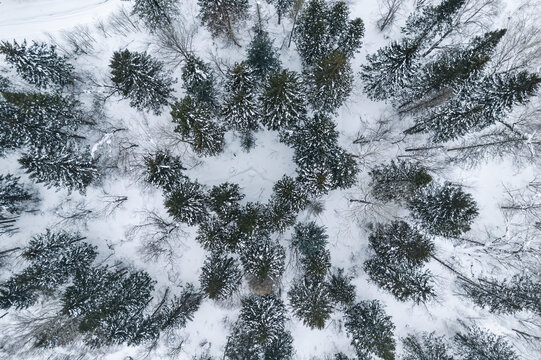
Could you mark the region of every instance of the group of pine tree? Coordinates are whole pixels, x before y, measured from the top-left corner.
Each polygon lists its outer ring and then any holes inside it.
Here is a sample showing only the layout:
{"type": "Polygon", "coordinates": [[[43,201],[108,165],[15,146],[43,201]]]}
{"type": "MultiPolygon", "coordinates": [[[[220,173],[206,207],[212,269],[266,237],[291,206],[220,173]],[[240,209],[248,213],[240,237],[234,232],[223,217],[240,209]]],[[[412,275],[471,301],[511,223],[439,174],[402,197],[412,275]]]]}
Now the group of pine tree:
{"type": "MultiPolygon", "coordinates": [[[[57,298],[61,305],[60,311],[32,335],[35,347],[63,346],[79,339],[93,347],[125,343],[132,345],[156,341],[164,330],[185,326],[204,298],[221,303],[241,293],[245,281],[253,294],[243,299],[239,317],[230,330],[224,352],[227,359],[290,359],[294,356],[293,339],[287,324],[292,316],[310,328],[323,329],[335,311],[344,318],[344,328],[358,359],[395,359],[394,325],[379,300],[358,300],[352,277],[332,265],[325,228],[314,222],[297,222],[297,215],[330,190],[352,188],[359,172],[354,156],[340,146],[334,116],[352,92],[354,73],[350,62],[360,48],[365,26],[360,18],[350,19],[348,7],[344,1],[307,0],[294,19],[293,39],[303,64],[301,73],[283,67],[273,41],[260,18],[254,24],[244,60],[232,65],[223,76],[223,87],[211,65],[193,52],[186,54],[180,75],[185,95],[178,100],[174,95],[174,77],[163,62],[147,53],[120,49],[110,59],[110,95],[126,99],[134,109],[158,115],[168,110],[178,137],[199,156],[216,156],[225,149],[225,132],[234,131],[246,152],[257,145],[255,133],[261,130],[275,131],[282,142],[293,148],[297,176],[284,176],[275,184],[268,203],[246,202],[239,185],[227,182],[210,188],[186,176],[181,157],[164,150],[144,155],[145,181],[163,190],[167,212],[175,221],[197,227],[197,240],[208,253],[200,273],[200,290],[190,286],[172,297],[167,290],[160,301],[153,298],[154,283],[148,274],[120,264],[96,265],[97,249],[78,234],[48,231],[35,237],[19,252],[29,266],[0,285],[0,308],[28,309],[43,298],[57,298]],[[286,293],[288,306],[279,295],[287,250],[292,254],[298,273],[286,293]],[[290,228],[289,249],[280,238],[290,228]]],[[[429,133],[431,142],[450,141],[502,121],[516,105],[525,104],[539,87],[540,76],[525,72],[489,72],[490,59],[506,30],[491,31],[454,46],[440,46],[456,29],[455,17],[466,0],[445,0],[436,5],[420,3],[402,29],[403,38],[369,55],[361,73],[364,91],[371,100],[389,101],[398,113],[415,120],[405,134],[429,133]]],[[[86,135],[95,123],[73,91],[79,81],[68,57],[60,55],[52,44],[1,42],[0,53],[28,86],[19,87],[0,77],[0,155],[18,153],[20,166],[34,181],[52,187],[83,191],[100,175],[99,158],[90,153],[86,135]]],[[[432,275],[424,266],[433,258],[439,237],[457,237],[469,230],[479,211],[473,197],[456,184],[436,181],[421,164],[401,160],[375,166],[370,172],[372,196],[378,202],[393,202],[409,210],[409,219],[374,225],[368,240],[370,255],[363,268],[370,280],[400,301],[427,302],[437,296],[432,275]]],[[[403,360],[470,360],[519,359],[506,340],[474,326],[456,333],[451,342],[432,333],[412,334],[403,339],[403,360]]],[[[540,285],[525,274],[505,280],[482,278],[463,281],[462,288],[476,304],[497,313],[513,313],[524,310],[539,314],[540,285]]],[[[239,46],[238,28],[250,17],[248,0],[199,0],[200,19],[214,37],[222,37],[239,46]]],[[[0,223],[24,211],[38,197],[10,173],[0,176],[0,223]]],[[[171,27],[180,11],[175,0],[135,0],[132,12],[151,31],[171,27]]],[[[272,0],[279,23],[299,5],[297,0],[272,0]]],[[[348,359],[342,352],[333,358],[348,359]]]]}

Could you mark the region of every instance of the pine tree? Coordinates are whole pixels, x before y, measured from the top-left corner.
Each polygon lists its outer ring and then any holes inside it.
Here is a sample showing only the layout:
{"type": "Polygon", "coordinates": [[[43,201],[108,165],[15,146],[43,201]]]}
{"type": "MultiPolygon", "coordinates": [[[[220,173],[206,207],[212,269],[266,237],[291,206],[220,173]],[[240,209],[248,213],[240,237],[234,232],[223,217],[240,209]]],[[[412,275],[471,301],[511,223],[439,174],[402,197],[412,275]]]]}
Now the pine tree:
{"type": "Polygon", "coordinates": [[[364,34],[364,25],[360,17],[349,21],[349,10],[345,2],[340,1],[330,5],[324,0],[310,0],[300,15],[295,28],[295,42],[304,64],[307,68],[313,65],[319,60],[327,57],[333,52],[338,52],[343,54],[345,61],[356,53],[361,45],[361,39],[364,34]]]}
{"type": "Polygon", "coordinates": [[[274,289],[275,285],[281,277],[284,271],[285,263],[285,251],[281,245],[265,236],[253,239],[249,242],[245,243],[241,252],[241,259],[245,273],[248,277],[249,283],[251,287],[256,293],[265,295],[271,293],[274,289]]]}
{"type": "Polygon", "coordinates": [[[303,323],[311,328],[315,328],[320,329],[324,328],[325,324],[333,310],[332,302],[329,291],[328,285],[324,282],[309,276],[305,276],[295,282],[288,293],[289,300],[294,313],[303,323]]]}
{"type": "Polygon", "coordinates": [[[235,27],[241,22],[248,18],[248,11],[249,7],[248,0],[198,0],[198,4],[200,8],[200,15],[202,22],[202,24],[207,26],[213,37],[224,36],[235,44],[240,46],[236,38],[235,31],[235,27]]]}
{"type": "Polygon", "coordinates": [[[274,41],[270,39],[268,32],[256,25],[254,36],[247,49],[247,63],[254,71],[255,75],[259,77],[259,79],[264,79],[271,73],[278,70],[280,67],[280,60],[277,51],[273,45],[274,41]]]}
{"type": "Polygon", "coordinates": [[[445,342],[443,337],[436,336],[435,333],[424,333],[420,335],[409,335],[402,340],[404,351],[404,353],[401,358],[403,360],[453,360],[453,357],[449,353],[449,347],[445,342]]]}
{"type": "Polygon", "coordinates": [[[22,257],[31,263],[23,272],[12,277],[6,282],[0,285],[0,307],[6,309],[13,306],[19,309],[28,307],[34,304],[40,294],[50,295],[60,286],[68,282],[70,278],[86,272],[97,255],[96,248],[83,241],[79,234],[71,234],[63,232],[53,232],[48,229],[44,234],[38,235],[31,239],[27,247],[23,250],[22,257]]]}
{"type": "Polygon", "coordinates": [[[222,152],[224,145],[224,136],[225,130],[213,120],[213,111],[208,105],[195,99],[190,96],[186,97],[172,105],[171,115],[174,122],[179,124],[175,129],[182,137],[183,141],[191,145],[194,151],[199,154],[205,156],[213,156],[222,152]]]}
{"type": "Polygon", "coordinates": [[[56,46],[43,43],[34,42],[28,47],[25,39],[20,45],[14,40],[13,44],[4,41],[0,43],[0,53],[5,55],[7,62],[11,64],[22,78],[31,84],[39,88],[45,88],[53,86],[63,87],[73,83],[74,78],[73,71],[73,66],[67,62],[67,57],[57,55],[56,46]]]}
{"type": "Polygon", "coordinates": [[[521,311],[530,311],[541,316],[541,303],[538,301],[541,296],[541,284],[535,275],[517,274],[510,278],[502,281],[495,279],[479,278],[476,285],[464,281],[461,285],[467,295],[478,305],[482,307],[487,308],[492,312],[498,313],[511,314],[521,311]]]}
{"type": "Polygon", "coordinates": [[[410,204],[412,215],[430,234],[445,236],[458,236],[465,232],[470,230],[470,225],[478,214],[478,208],[472,196],[464,192],[461,187],[447,182],[442,186],[426,186],[410,204]]]}
{"type": "Polygon", "coordinates": [[[215,88],[215,80],[214,75],[209,65],[195,55],[190,55],[186,57],[184,65],[182,69],[182,74],[183,86],[186,90],[186,93],[198,101],[203,103],[207,103],[212,106],[217,106],[217,92],[215,88]]]}
{"type": "Polygon", "coordinates": [[[385,202],[392,201],[411,201],[420,189],[432,181],[432,177],[428,174],[427,169],[418,163],[401,160],[396,161],[392,160],[390,164],[382,164],[374,167],[370,172],[371,179],[372,195],[377,199],[385,202]]]}
{"type": "Polygon", "coordinates": [[[191,226],[201,223],[207,215],[206,202],[206,197],[202,187],[199,183],[195,182],[185,181],[177,185],[172,191],[167,194],[167,198],[165,202],[165,206],[168,212],[175,220],[186,223],[191,226]]]}
{"type": "Polygon", "coordinates": [[[145,24],[149,30],[154,31],[167,26],[171,26],[173,20],[179,13],[176,0],[134,0],[134,5],[131,14],[139,17],[145,24]]]}
{"type": "Polygon", "coordinates": [[[163,63],[144,52],[130,52],[128,49],[114,52],[110,65],[113,85],[115,92],[130,100],[130,105],[140,111],[147,110],[151,111],[157,115],[161,114],[161,107],[168,104],[172,98],[173,89],[172,87],[173,81],[165,71],[163,63]]]}
{"type": "Polygon", "coordinates": [[[240,286],[242,278],[242,274],[238,262],[233,258],[218,252],[214,252],[205,260],[200,278],[201,288],[211,300],[225,300],[235,292],[240,286]]]}
{"type": "Polygon", "coordinates": [[[340,52],[333,52],[317,60],[312,68],[304,71],[305,80],[307,87],[307,99],[315,110],[327,113],[333,113],[344,103],[351,93],[353,80],[353,72],[350,64],[344,53],[340,52]]]}
{"type": "Polygon", "coordinates": [[[370,352],[385,360],[395,360],[395,341],[393,337],[393,332],[395,327],[390,318],[384,311],[378,300],[371,301],[365,301],[358,303],[351,307],[346,311],[346,320],[344,325],[347,333],[352,339],[351,343],[355,349],[358,357],[362,359],[366,358],[370,358],[370,352]]]}
{"type": "Polygon", "coordinates": [[[303,87],[297,73],[287,70],[283,70],[280,72],[275,72],[269,76],[261,97],[262,107],[262,124],[266,126],[269,130],[286,130],[293,129],[306,115],[306,111],[304,98],[305,96],[303,87]]]}
{"type": "Polygon", "coordinates": [[[83,153],[71,147],[61,146],[56,147],[52,146],[48,148],[32,150],[23,154],[19,160],[21,166],[31,178],[38,183],[44,183],[46,187],[66,188],[70,191],[75,190],[84,193],[87,187],[97,178],[98,174],[96,166],[96,160],[91,157],[90,153],[87,148],[83,153]]]}
{"type": "Polygon", "coordinates": [[[454,339],[456,351],[462,360],[476,360],[480,359],[493,360],[499,360],[503,359],[508,360],[518,360],[519,357],[510,345],[505,340],[503,337],[495,335],[487,331],[482,330],[479,328],[474,326],[467,329],[468,333],[457,333],[454,339]]]}
{"type": "Polygon", "coordinates": [[[30,201],[37,201],[36,195],[32,194],[28,189],[19,182],[20,178],[10,174],[0,175],[0,214],[18,214],[22,212],[30,201]]]}
{"type": "Polygon", "coordinates": [[[226,96],[222,110],[222,115],[226,124],[231,128],[242,133],[249,133],[258,129],[259,110],[260,106],[256,94],[256,79],[253,70],[245,63],[238,63],[232,69],[228,71],[227,80],[225,87],[226,92],[226,96]]]}
{"type": "Polygon", "coordinates": [[[144,160],[146,168],[146,174],[145,181],[162,188],[167,192],[173,191],[181,182],[185,181],[187,177],[183,173],[186,169],[179,158],[170,154],[166,151],[158,151],[153,154],[144,155],[144,160]]]}
{"type": "Polygon", "coordinates": [[[234,220],[235,216],[237,216],[240,210],[239,202],[244,199],[245,195],[241,193],[240,188],[238,184],[226,182],[216,186],[213,186],[208,195],[207,200],[209,209],[217,213],[220,219],[227,221],[234,220]]]}
{"type": "Polygon", "coordinates": [[[337,270],[331,273],[328,282],[329,295],[332,300],[336,305],[340,305],[346,308],[353,305],[355,301],[355,286],[351,283],[352,277],[344,275],[344,269],[338,268],[337,270]]]}

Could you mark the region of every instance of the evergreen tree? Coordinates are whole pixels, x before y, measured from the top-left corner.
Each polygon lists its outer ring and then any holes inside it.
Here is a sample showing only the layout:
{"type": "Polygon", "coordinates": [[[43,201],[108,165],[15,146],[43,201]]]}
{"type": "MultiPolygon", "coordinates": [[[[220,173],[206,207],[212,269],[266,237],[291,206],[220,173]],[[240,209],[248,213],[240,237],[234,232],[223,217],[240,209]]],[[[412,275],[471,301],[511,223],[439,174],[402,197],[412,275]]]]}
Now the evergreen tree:
{"type": "Polygon", "coordinates": [[[268,215],[268,210],[266,206],[258,202],[249,202],[243,207],[242,207],[235,220],[242,235],[244,241],[248,241],[253,238],[269,236],[270,230],[268,215]]]}
{"type": "Polygon", "coordinates": [[[281,203],[279,204],[295,212],[299,212],[305,208],[308,202],[306,193],[300,184],[293,178],[285,175],[273,185],[273,193],[270,201],[281,203]]]}
{"type": "Polygon", "coordinates": [[[280,72],[276,72],[270,75],[265,86],[261,97],[262,107],[262,124],[266,126],[269,130],[288,130],[292,129],[301,121],[306,117],[306,111],[304,97],[305,97],[304,90],[298,75],[294,72],[287,70],[283,70],[280,72]]]}
{"type": "Polygon", "coordinates": [[[46,187],[66,188],[70,191],[75,190],[84,193],[89,184],[97,178],[98,174],[95,164],[97,160],[92,158],[87,148],[83,153],[71,147],[61,146],[56,147],[52,146],[48,148],[32,150],[23,154],[19,160],[20,165],[29,175],[33,179],[38,183],[44,183],[46,187]]]}
{"type": "Polygon", "coordinates": [[[202,246],[205,250],[221,252],[226,251],[231,251],[233,252],[237,250],[241,242],[245,239],[245,235],[240,230],[235,218],[227,220],[221,219],[215,215],[206,216],[199,225],[198,232],[196,239],[202,246]]]}
{"type": "Polygon", "coordinates": [[[214,75],[209,65],[195,55],[190,55],[186,57],[184,65],[182,69],[182,74],[183,86],[186,90],[187,94],[194,98],[199,102],[206,103],[213,106],[217,106],[217,92],[215,88],[215,80],[214,75]]]}
{"type": "Polygon", "coordinates": [[[468,328],[468,333],[457,333],[454,339],[456,350],[461,360],[476,360],[480,359],[493,360],[499,360],[503,359],[508,360],[519,360],[518,356],[511,346],[507,343],[503,337],[498,336],[474,326],[475,327],[468,328]]]}
{"type": "Polygon", "coordinates": [[[211,300],[224,300],[233,294],[239,288],[242,278],[242,274],[238,262],[233,258],[217,252],[213,252],[212,255],[205,260],[200,278],[201,288],[211,300]]]}
{"type": "Polygon", "coordinates": [[[183,141],[191,145],[194,151],[199,154],[205,156],[213,156],[222,152],[224,145],[224,129],[213,121],[213,116],[212,107],[195,99],[190,96],[186,96],[183,100],[172,105],[171,115],[174,122],[179,124],[175,129],[182,137],[183,141]]]}
{"type": "Polygon", "coordinates": [[[25,39],[20,45],[15,40],[13,44],[4,41],[0,43],[0,53],[5,55],[7,62],[12,65],[23,79],[39,88],[46,88],[54,85],[62,87],[73,83],[74,76],[73,73],[74,67],[67,62],[67,57],[57,55],[56,46],[43,43],[34,42],[28,47],[25,39]]]}
{"type": "Polygon", "coordinates": [[[294,1],[295,0],[267,0],[267,2],[272,4],[275,6],[278,17],[278,24],[281,24],[281,20],[284,14],[287,14],[292,7],[293,7],[294,1]]]}
{"type": "Polygon", "coordinates": [[[229,70],[227,76],[227,81],[225,86],[226,94],[222,111],[222,115],[226,124],[231,128],[243,134],[248,134],[258,129],[259,110],[260,106],[256,94],[256,81],[253,70],[245,63],[239,63],[229,70]]]}
{"type": "Polygon", "coordinates": [[[25,208],[25,204],[31,201],[37,201],[35,195],[28,191],[23,185],[19,183],[20,178],[8,173],[7,175],[0,175],[0,214],[20,214],[25,208]]]}
{"type": "Polygon", "coordinates": [[[346,320],[344,325],[347,333],[352,339],[351,343],[355,349],[359,359],[370,358],[370,352],[385,360],[395,360],[395,341],[393,338],[393,332],[395,327],[390,318],[384,311],[378,300],[371,301],[365,301],[355,304],[346,311],[346,320]]]}
{"type": "Polygon", "coordinates": [[[161,112],[162,106],[168,105],[172,97],[173,88],[172,87],[173,81],[164,70],[164,64],[158,60],[153,58],[145,52],[130,52],[128,49],[114,52],[110,65],[113,85],[115,92],[130,100],[130,105],[140,111],[147,110],[152,111],[158,116],[161,112]]]}
{"type": "Polygon", "coordinates": [[[333,309],[332,302],[328,286],[326,283],[310,276],[305,276],[295,282],[288,293],[289,300],[294,313],[303,323],[311,328],[316,328],[321,329],[325,326],[325,322],[328,320],[333,309]]]}
{"type": "Polygon", "coordinates": [[[280,67],[280,60],[276,50],[273,46],[273,40],[270,39],[268,32],[256,26],[255,30],[255,34],[247,49],[247,64],[254,69],[254,74],[261,79],[265,79],[267,75],[279,69],[280,67]]]}
{"type": "Polygon", "coordinates": [[[291,244],[301,257],[308,257],[313,254],[317,254],[321,249],[325,249],[328,241],[328,236],[325,227],[319,226],[314,222],[309,222],[305,223],[299,223],[295,225],[291,240],[291,244]]]}
{"type": "Polygon", "coordinates": [[[435,235],[450,236],[458,236],[463,233],[470,230],[470,225],[478,214],[478,208],[472,196],[464,192],[461,187],[447,182],[442,186],[428,186],[423,189],[416,198],[411,201],[410,206],[414,218],[419,221],[424,228],[430,233],[435,235]]]}
{"type": "Polygon", "coordinates": [[[272,292],[275,285],[282,275],[284,271],[285,263],[285,251],[281,245],[267,237],[263,236],[252,240],[244,244],[241,254],[241,259],[245,273],[248,277],[249,283],[252,289],[259,294],[267,294],[272,292]]]}
{"type": "Polygon", "coordinates": [[[404,354],[402,355],[401,360],[453,360],[453,357],[449,353],[449,347],[445,342],[443,337],[436,336],[435,333],[424,333],[421,335],[409,335],[402,340],[404,350],[404,354]]]}
{"type": "Polygon", "coordinates": [[[305,66],[309,67],[315,64],[319,60],[326,57],[333,52],[337,52],[342,53],[345,61],[356,53],[361,45],[361,39],[364,34],[364,25],[360,17],[349,21],[349,10],[345,2],[341,1],[332,4],[328,4],[325,0],[310,0],[300,15],[295,28],[295,41],[299,52],[305,66]]]}
{"type": "Polygon", "coordinates": [[[176,0],[134,0],[134,5],[131,14],[139,17],[145,24],[150,31],[155,31],[166,26],[171,26],[173,20],[179,13],[176,0]]]}
{"type": "Polygon", "coordinates": [[[340,305],[346,308],[353,305],[355,301],[355,286],[351,283],[352,277],[344,275],[344,269],[338,268],[336,271],[331,273],[328,282],[329,295],[332,300],[335,304],[340,305]]]}
{"type": "Polygon", "coordinates": [[[539,300],[541,297],[541,284],[535,275],[517,274],[510,278],[502,281],[495,279],[479,278],[476,285],[464,281],[461,285],[465,292],[477,305],[487,308],[492,312],[499,313],[507,313],[512,314],[521,311],[530,311],[541,316],[541,304],[539,300]]]}
{"type": "Polygon", "coordinates": [[[432,181],[432,177],[428,174],[427,169],[418,163],[401,160],[397,161],[392,160],[390,164],[382,164],[374,167],[370,172],[371,179],[372,195],[377,199],[385,202],[392,201],[411,201],[420,189],[432,181]]]}
{"type": "Polygon", "coordinates": [[[167,198],[165,202],[165,206],[169,214],[174,217],[175,220],[191,225],[195,225],[201,223],[207,215],[206,202],[206,197],[202,187],[199,183],[195,182],[185,181],[178,184],[172,191],[167,194],[167,198]]]}
{"type": "Polygon", "coordinates": [[[241,193],[240,188],[238,184],[230,183],[227,182],[213,187],[208,194],[207,200],[209,209],[217,213],[220,218],[226,221],[231,221],[239,213],[240,209],[239,202],[244,199],[245,195],[241,193]]]}
{"type": "Polygon", "coordinates": [[[11,87],[11,83],[9,79],[1,75],[0,76],[0,92],[4,92],[9,90],[11,87]]]}
{"type": "Polygon", "coordinates": [[[0,286],[0,308],[7,309],[13,306],[19,309],[28,307],[34,304],[40,294],[51,294],[60,286],[66,283],[73,276],[77,276],[88,271],[89,267],[96,257],[97,253],[95,247],[80,241],[84,239],[77,234],[70,234],[63,232],[56,233],[49,230],[31,239],[27,247],[23,250],[22,257],[31,263],[22,273],[15,275],[0,286]]]}
{"type": "Polygon", "coordinates": [[[347,58],[343,52],[333,52],[317,60],[313,67],[304,72],[305,79],[307,86],[307,97],[314,110],[329,113],[335,112],[345,101],[349,96],[352,89],[353,77],[353,72],[347,58]]]}
{"type": "Polygon", "coordinates": [[[187,169],[184,168],[179,158],[170,154],[166,151],[158,151],[153,154],[149,154],[143,158],[144,160],[146,168],[146,174],[145,181],[162,188],[168,192],[173,191],[180,183],[185,181],[187,177],[182,172],[187,169]]]}
{"type": "Polygon", "coordinates": [[[200,8],[200,15],[203,25],[206,25],[209,30],[214,37],[220,36],[224,36],[231,41],[240,46],[236,38],[235,31],[235,27],[241,22],[248,18],[248,11],[249,7],[248,0],[198,0],[198,4],[200,8]]]}

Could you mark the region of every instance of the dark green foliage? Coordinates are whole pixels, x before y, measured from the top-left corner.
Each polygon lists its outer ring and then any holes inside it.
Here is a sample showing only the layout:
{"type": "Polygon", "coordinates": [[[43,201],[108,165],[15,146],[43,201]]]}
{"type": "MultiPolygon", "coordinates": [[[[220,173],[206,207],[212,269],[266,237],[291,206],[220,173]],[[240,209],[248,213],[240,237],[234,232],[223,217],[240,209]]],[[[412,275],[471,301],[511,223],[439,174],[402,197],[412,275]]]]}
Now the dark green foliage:
{"type": "Polygon", "coordinates": [[[18,182],[20,178],[8,173],[7,175],[0,175],[0,214],[18,214],[22,212],[30,201],[35,201],[37,200],[34,194],[30,193],[23,185],[18,182]]]}
{"type": "Polygon", "coordinates": [[[260,107],[256,93],[257,82],[253,70],[249,67],[247,63],[238,63],[232,69],[228,71],[226,85],[225,83],[226,96],[222,110],[222,114],[224,121],[229,127],[242,133],[254,131],[258,129],[259,125],[258,121],[260,107]]]}
{"type": "Polygon", "coordinates": [[[461,286],[465,290],[467,295],[479,306],[487,308],[492,312],[498,313],[511,314],[522,311],[530,311],[541,316],[541,303],[539,300],[541,297],[541,283],[536,275],[517,274],[510,278],[500,281],[496,279],[479,278],[476,286],[474,283],[462,282],[461,286]]]}
{"type": "Polygon", "coordinates": [[[308,201],[306,193],[302,187],[295,179],[285,175],[273,185],[273,194],[270,201],[279,203],[280,205],[292,210],[294,212],[298,212],[302,210],[306,207],[308,201]]]}
{"type": "Polygon", "coordinates": [[[280,60],[276,50],[273,46],[273,40],[271,40],[267,31],[256,27],[254,36],[247,49],[247,62],[250,67],[254,69],[254,73],[261,79],[264,79],[267,75],[280,68],[280,60]]]}
{"type": "Polygon", "coordinates": [[[11,86],[11,83],[9,79],[1,75],[0,76],[0,92],[4,92],[9,90],[11,86]]]}
{"type": "Polygon", "coordinates": [[[445,342],[443,337],[436,336],[435,333],[424,333],[420,335],[409,335],[402,340],[404,352],[400,360],[453,360],[453,357],[449,353],[449,347],[445,342]]]}
{"type": "Polygon", "coordinates": [[[173,81],[165,71],[163,63],[144,52],[130,52],[128,49],[114,52],[110,65],[112,80],[115,91],[125,98],[130,99],[130,105],[141,111],[148,110],[160,115],[162,106],[168,105],[172,97],[173,88],[172,87],[173,81]]]}
{"type": "Polygon", "coordinates": [[[351,360],[351,358],[350,358],[344,354],[342,353],[338,353],[334,355],[333,360],[351,360]]]}
{"type": "Polygon", "coordinates": [[[150,317],[152,322],[158,325],[159,330],[177,329],[186,326],[187,322],[192,320],[194,314],[198,309],[203,299],[202,293],[194,288],[190,283],[183,288],[181,293],[172,297],[169,301],[165,303],[154,312],[150,317]]]}
{"type": "Polygon", "coordinates": [[[305,7],[298,19],[295,29],[295,43],[303,61],[306,66],[311,66],[315,64],[317,60],[326,57],[331,53],[335,51],[342,52],[346,59],[352,57],[358,50],[361,45],[361,39],[364,34],[364,25],[361,19],[349,20],[349,10],[345,2],[341,1],[330,4],[323,0],[310,0],[305,7]]]}
{"type": "Polygon", "coordinates": [[[326,275],[331,266],[330,253],[326,248],[321,248],[306,256],[301,257],[300,262],[302,265],[305,274],[315,279],[322,280],[326,275]]]}
{"type": "Polygon", "coordinates": [[[411,201],[420,189],[432,181],[432,177],[428,174],[427,169],[418,163],[401,160],[397,161],[392,160],[390,164],[382,164],[374,167],[370,172],[371,180],[372,194],[376,199],[387,202],[390,201],[411,201]]]}
{"type": "Polygon", "coordinates": [[[478,209],[476,203],[471,195],[464,192],[461,187],[447,182],[442,186],[428,186],[423,189],[416,198],[411,201],[410,207],[412,211],[412,216],[430,233],[435,235],[450,236],[458,236],[465,232],[470,230],[470,225],[478,214],[478,209]]]}
{"type": "Polygon", "coordinates": [[[267,0],[267,3],[271,3],[275,6],[278,17],[278,24],[280,24],[282,19],[283,15],[288,13],[289,10],[293,7],[294,1],[295,0],[267,0]]]}
{"type": "Polygon", "coordinates": [[[306,114],[304,89],[298,76],[296,73],[288,70],[283,70],[280,72],[275,72],[269,76],[261,97],[262,105],[262,123],[270,130],[293,129],[299,122],[305,118],[306,114]]]}
{"type": "Polygon", "coordinates": [[[400,301],[412,300],[417,303],[424,302],[431,298],[435,295],[431,284],[432,278],[429,271],[422,268],[424,263],[428,261],[434,250],[434,244],[403,221],[395,221],[387,225],[377,224],[369,239],[370,247],[376,254],[364,263],[364,269],[372,281],[384,289],[389,291],[400,301]]]}
{"type": "Polygon", "coordinates": [[[226,182],[216,186],[213,186],[207,197],[207,201],[209,209],[217,213],[220,218],[227,221],[232,220],[235,215],[237,215],[240,210],[239,202],[244,199],[245,195],[241,193],[240,188],[238,184],[226,182]]]}
{"type": "Polygon", "coordinates": [[[24,93],[17,93],[5,92],[1,94],[6,102],[0,101],[0,152],[25,146],[38,149],[65,144],[81,137],[74,133],[78,126],[84,122],[79,102],[72,97],[66,97],[56,94],[24,93]]]}
{"type": "Polygon", "coordinates": [[[329,290],[328,285],[319,279],[316,279],[310,276],[305,276],[295,282],[288,293],[291,306],[295,315],[302,320],[304,324],[312,328],[322,329],[329,318],[333,310],[332,301],[329,290]]]}
{"type": "Polygon", "coordinates": [[[481,359],[486,360],[519,360],[519,357],[513,349],[502,336],[498,336],[474,326],[475,327],[468,328],[468,333],[456,333],[454,340],[457,354],[459,355],[461,360],[477,360],[481,359]]]}
{"type": "Polygon", "coordinates": [[[199,101],[187,95],[186,97],[172,105],[171,115],[174,122],[178,124],[174,131],[180,133],[183,141],[191,145],[194,151],[200,155],[207,156],[213,156],[222,152],[224,145],[224,136],[225,130],[219,125],[213,121],[213,113],[212,108],[207,104],[199,101]]]}
{"type": "Polygon", "coordinates": [[[307,257],[313,254],[317,254],[322,249],[326,247],[328,240],[325,227],[319,226],[314,222],[309,222],[305,223],[299,223],[295,226],[291,241],[291,245],[296,249],[301,257],[307,257]]]}
{"type": "Polygon", "coordinates": [[[213,214],[205,218],[199,226],[198,233],[196,239],[206,250],[213,251],[236,251],[239,243],[245,239],[245,234],[241,233],[235,220],[236,219],[227,220],[223,220],[213,214]]]}
{"type": "Polygon", "coordinates": [[[328,284],[329,295],[332,300],[335,304],[343,306],[345,308],[353,305],[355,301],[355,286],[351,282],[353,277],[344,275],[344,269],[338,268],[336,271],[331,273],[329,277],[328,284]]]}
{"type": "Polygon", "coordinates": [[[73,66],[67,62],[67,57],[57,55],[56,46],[43,43],[34,42],[28,47],[25,39],[20,45],[15,40],[12,44],[5,41],[0,43],[0,53],[5,55],[7,62],[12,65],[23,79],[39,88],[45,88],[55,85],[61,87],[73,83],[73,66]]]}
{"type": "Polygon", "coordinates": [[[154,31],[172,24],[172,20],[179,14],[179,10],[177,6],[178,2],[177,0],[134,0],[134,5],[131,14],[141,18],[149,30],[154,31]]]}
{"type": "Polygon", "coordinates": [[[365,301],[358,303],[351,307],[346,312],[346,321],[344,325],[348,334],[352,339],[351,343],[355,349],[358,357],[362,359],[369,358],[371,352],[384,360],[395,360],[395,341],[393,337],[393,332],[395,327],[390,318],[384,311],[378,300],[365,301]]]}
{"type": "Polygon", "coordinates": [[[146,168],[146,174],[145,181],[162,188],[168,192],[173,190],[182,182],[186,180],[186,176],[182,172],[187,169],[184,168],[179,158],[170,154],[166,151],[158,151],[153,154],[149,154],[143,158],[144,160],[146,168]]]}
{"type": "Polygon", "coordinates": [[[165,206],[169,214],[176,220],[191,225],[195,225],[201,223],[207,215],[206,202],[206,197],[202,186],[196,182],[184,181],[179,184],[171,191],[167,194],[167,198],[165,202],[165,206]]]}
{"type": "Polygon", "coordinates": [[[283,274],[285,265],[285,250],[279,243],[267,237],[253,238],[243,246],[241,254],[241,260],[245,273],[250,277],[254,284],[260,285],[269,281],[273,283],[277,282],[283,274]]]}
{"type": "Polygon", "coordinates": [[[77,234],[70,234],[62,232],[54,233],[47,229],[46,233],[34,237],[23,251],[22,257],[31,263],[23,272],[12,277],[6,282],[0,285],[0,307],[6,309],[13,306],[19,309],[28,307],[34,304],[40,294],[51,294],[60,286],[68,282],[71,277],[80,275],[86,272],[97,255],[95,248],[87,243],[81,242],[82,238],[77,234]]]}
{"type": "Polygon", "coordinates": [[[97,178],[98,174],[96,166],[96,159],[92,158],[87,148],[82,153],[77,149],[69,147],[60,146],[56,147],[54,145],[48,148],[37,149],[24,153],[19,160],[21,166],[31,178],[38,183],[44,183],[46,187],[66,188],[70,191],[75,190],[84,193],[89,184],[97,178]]]}
{"type": "Polygon", "coordinates": [[[350,64],[344,53],[340,52],[332,52],[316,61],[313,67],[304,72],[305,80],[307,87],[307,99],[315,110],[327,113],[333,113],[342,105],[349,96],[352,89],[353,79],[353,72],[350,64]]]}
{"type": "Polygon", "coordinates": [[[268,235],[270,229],[267,214],[267,207],[259,202],[249,202],[243,207],[242,207],[236,219],[237,224],[240,232],[244,234],[245,238],[256,237],[263,235],[268,235]]]}
{"type": "Polygon", "coordinates": [[[217,101],[216,97],[217,97],[215,86],[215,80],[214,75],[209,65],[205,63],[199,58],[194,55],[191,55],[186,57],[182,70],[182,74],[183,86],[186,90],[187,94],[194,98],[200,102],[207,103],[211,105],[216,105],[217,101]]]}
{"type": "Polygon", "coordinates": [[[238,262],[233,258],[217,252],[213,252],[205,261],[200,278],[201,288],[211,300],[224,300],[233,294],[240,286],[242,278],[242,274],[238,262]]]}
{"type": "Polygon", "coordinates": [[[199,15],[203,24],[209,29],[213,37],[224,36],[238,45],[235,35],[235,28],[239,23],[248,18],[248,13],[249,5],[248,0],[198,0],[200,11],[199,15]]]}

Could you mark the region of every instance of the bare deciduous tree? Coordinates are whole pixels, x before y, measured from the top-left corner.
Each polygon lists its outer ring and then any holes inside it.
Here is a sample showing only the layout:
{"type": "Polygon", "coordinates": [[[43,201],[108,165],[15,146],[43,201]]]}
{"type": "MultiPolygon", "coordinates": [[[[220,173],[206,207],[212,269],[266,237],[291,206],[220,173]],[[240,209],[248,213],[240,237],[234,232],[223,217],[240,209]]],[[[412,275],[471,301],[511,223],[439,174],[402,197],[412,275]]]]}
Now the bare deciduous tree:
{"type": "Polygon", "coordinates": [[[393,24],[398,13],[404,2],[404,0],[381,0],[379,5],[379,9],[381,18],[377,21],[377,25],[380,31],[384,31],[387,27],[393,24]]]}

